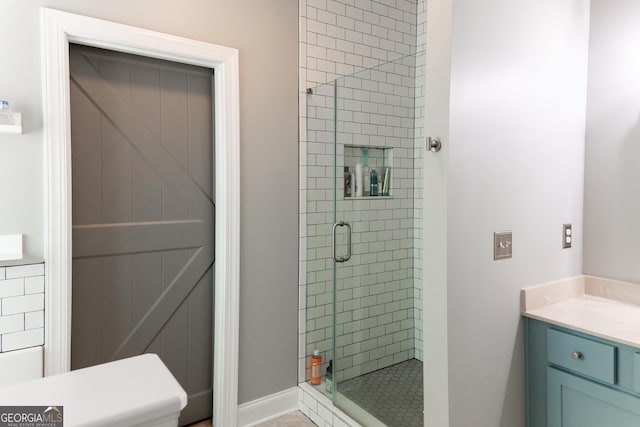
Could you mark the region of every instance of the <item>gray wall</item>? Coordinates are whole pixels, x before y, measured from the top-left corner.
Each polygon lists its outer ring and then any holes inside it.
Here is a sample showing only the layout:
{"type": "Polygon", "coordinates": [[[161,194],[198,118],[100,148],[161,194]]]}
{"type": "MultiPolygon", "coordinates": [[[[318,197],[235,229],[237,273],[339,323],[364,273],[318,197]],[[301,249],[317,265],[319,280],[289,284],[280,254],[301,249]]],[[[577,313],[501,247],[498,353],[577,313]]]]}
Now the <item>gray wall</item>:
{"type": "Polygon", "coordinates": [[[632,0],[592,0],[586,145],[585,178],[585,203],[584,208],[585,224],[584,273],[640,283],[640,269],[637,264],[640,257],[640,229],[637,225],[640,217],[640,200],[638,194],[640,147],[640,125],[638,117],[640,101],[640,58],[638,48],[640,41],[640,3],[632,0]]]}
{"type": "MultiPolygon", "coordinates": [[[[448,186],[447,238],[449,390],[451,427],[516,427],[524,425],[524,374],[523,333],[519,313],[520,288],[579,274],[582,270],[582,228],[584,141],[589,0],[544,0],[530,1],[494,0],[456,0],[453,5],[452,23],[449,165],[448,186]],[[492,261],[493,231],[513,229],[513,259],[492,261]],[[572,250],[561,249],[562,223],[574,223],[575,240],[572,250]]],[[[425,352],[429,351],[429,336],[425,334],[425,352]]]]}
{"type": "Polygon", "coordinates": [[[39,15],[41,5],[236,48],[240,50],[241,188],[241,239],[240,364],[239,403],[243,403],[296,385],[297,311],[297,191],[298,187],[297,106],[298,2],[277,0],[258,1],[192,0],[185,2],[138,0],[115,0],[107,2],[87,2],[82,0],[34,1],[7,0],[0,3],[0,40],[8,41],[0,51],[0,99],[8,99],[22,115],[26,133],[21,136],[0,135],[0,233],[24,233],[26,237],[26,254],[33,258],[43,258],[43,198],[39,15]]]}

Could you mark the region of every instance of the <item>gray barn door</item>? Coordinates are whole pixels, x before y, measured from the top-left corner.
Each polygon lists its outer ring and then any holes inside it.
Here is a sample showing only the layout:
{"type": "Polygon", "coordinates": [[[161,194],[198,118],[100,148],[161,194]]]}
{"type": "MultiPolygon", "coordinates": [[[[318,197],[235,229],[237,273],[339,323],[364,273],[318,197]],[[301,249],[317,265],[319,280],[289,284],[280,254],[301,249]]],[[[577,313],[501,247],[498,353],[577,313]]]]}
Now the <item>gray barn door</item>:
{"type": "Polygon", "coordinates": [[[214,231],[212,70],[72,44],[70,51],[70,90],[71,94],[73,251],[72,282],[72,370],[144,353],[157,353],[189,395],[189,402],[181,417],[181,425],[210,417],[212,408],[213,283],[214,231]]]}

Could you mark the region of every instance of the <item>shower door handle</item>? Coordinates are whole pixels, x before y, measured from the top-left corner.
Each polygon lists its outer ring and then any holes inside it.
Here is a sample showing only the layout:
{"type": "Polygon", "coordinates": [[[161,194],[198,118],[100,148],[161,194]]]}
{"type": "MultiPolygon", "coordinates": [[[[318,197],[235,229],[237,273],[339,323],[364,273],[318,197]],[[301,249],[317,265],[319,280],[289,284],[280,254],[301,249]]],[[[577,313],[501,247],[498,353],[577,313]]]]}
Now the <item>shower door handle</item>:
{"type": "Polygon", "coordinates": [[[347,261],[351,258],[351,226],[343,221],[339,221],[333,225],[332,232],[332,256],[334,261],[338,263],[343,263],[347,261]],[[337,251],[336,238],[336,231],[338,227],[342,227],[347,226],[347,254],[344,256],[338,257],[336,251],[337,251]]]}

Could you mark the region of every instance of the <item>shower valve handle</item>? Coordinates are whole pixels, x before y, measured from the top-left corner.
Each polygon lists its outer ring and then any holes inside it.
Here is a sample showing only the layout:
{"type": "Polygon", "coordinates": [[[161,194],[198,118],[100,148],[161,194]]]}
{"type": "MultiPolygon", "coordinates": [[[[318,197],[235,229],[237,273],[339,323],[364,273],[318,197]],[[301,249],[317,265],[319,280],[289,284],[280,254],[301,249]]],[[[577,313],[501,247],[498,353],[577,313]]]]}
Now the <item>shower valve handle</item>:
{"type": "Polygon", "coordinates": [[[435,138],[429,137],[427,139],[427,149],[432,152],[439,152],[442,147],[442,144],[439,138],[435,138]]]}

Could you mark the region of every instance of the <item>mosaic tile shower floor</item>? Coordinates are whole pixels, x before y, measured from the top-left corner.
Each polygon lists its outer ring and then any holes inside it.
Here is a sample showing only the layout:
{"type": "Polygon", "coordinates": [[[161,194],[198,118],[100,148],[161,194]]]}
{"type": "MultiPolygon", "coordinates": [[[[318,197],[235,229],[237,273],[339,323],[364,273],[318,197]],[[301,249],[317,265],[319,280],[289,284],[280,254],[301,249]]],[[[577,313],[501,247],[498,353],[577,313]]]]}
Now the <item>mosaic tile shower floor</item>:
{"type": "Polygon", "coordinates": [[[423,364],[414,358],[405,362],[399,363],[340,383],[337,390],[372,415],[390,427],[423,427],[423,364]]]}

